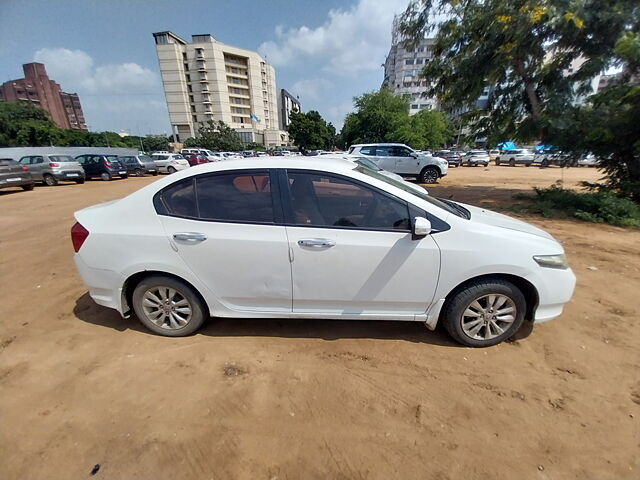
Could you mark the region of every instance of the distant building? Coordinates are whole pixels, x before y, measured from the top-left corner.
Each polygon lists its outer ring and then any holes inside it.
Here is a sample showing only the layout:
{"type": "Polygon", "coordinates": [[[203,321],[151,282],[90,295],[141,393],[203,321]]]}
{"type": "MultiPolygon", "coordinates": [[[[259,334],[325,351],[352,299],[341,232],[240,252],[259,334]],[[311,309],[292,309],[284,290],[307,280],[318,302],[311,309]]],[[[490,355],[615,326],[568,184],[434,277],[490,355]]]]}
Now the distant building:
{"type": "Polygon", "coordinates": [[[27,101],[49,113],[52,120],[58,127],[79,130],[87,130],[85,121],[79,97],[76,93],[67,93],[62,91],[60,85],[48,77],[44,64],[38,63],[23,64],[24,78],[4,82],[0,88],[0,101],[12,102],[27,101]]]}
{"type": "Polygon", "coordinates": [[[287,145],[288,134],[281,130],[278,117],[277,94],[274,69],[258,53],[220,43],[209,34],[192,35],[192,41],[188,42],[169,31],[153,33],[174,139],[183,142],[186,138],[196,136],[199,126],[210,120],[223,121],[236,131],[244,143],[255,142],[269,147],[287,145]]]}
{"type": "Polygon", "coordinates": [[[409,114],[413,115],[421,110],[434,110],[438,108],[438,102],[436,98],[427,96],[428,80],[419,76],[423,68],[432,58],[431,48],[435,39],[429,38],[422,39],[415,49],[406,49],[403,44],[403,38],[399,31],[399,20],[396,16],[393,21],[392,38],[392,44],[384,65],[384,79],[382,85],[395,94],[406,95],[410,96],[409,114]]]}
{"type": "Polygon", "coordinates": [[[290,123],[289,116],[292,112],[301,112],[301,104],[297,97],[295,97],[284,89],[280,89],[280,94],[278,97],[278,106],[280,125],[280,129],[286,131],[288,128],[290,123]]]}

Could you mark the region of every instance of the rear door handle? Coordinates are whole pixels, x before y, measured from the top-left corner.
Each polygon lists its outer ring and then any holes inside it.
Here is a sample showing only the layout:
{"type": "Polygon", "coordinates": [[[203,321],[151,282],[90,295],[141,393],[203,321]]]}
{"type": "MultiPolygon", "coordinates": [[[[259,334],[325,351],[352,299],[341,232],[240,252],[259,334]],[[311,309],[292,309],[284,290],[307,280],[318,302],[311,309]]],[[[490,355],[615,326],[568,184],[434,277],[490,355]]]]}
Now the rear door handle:
{"type": "Polygon", "coordinates": [[[331,247],[336,245],[335,241],[327,239],[302,239],[297,242],[299,246],[319,248],[327,247],[331,247]]]}
{"type": "Polygon", "coordinates": [[[173,234],[173,238],[176,240],[186,241],[199,242],[203,241],[207,239],[207,235],[203,233],[193,232],[181,232],[173,234]]]}

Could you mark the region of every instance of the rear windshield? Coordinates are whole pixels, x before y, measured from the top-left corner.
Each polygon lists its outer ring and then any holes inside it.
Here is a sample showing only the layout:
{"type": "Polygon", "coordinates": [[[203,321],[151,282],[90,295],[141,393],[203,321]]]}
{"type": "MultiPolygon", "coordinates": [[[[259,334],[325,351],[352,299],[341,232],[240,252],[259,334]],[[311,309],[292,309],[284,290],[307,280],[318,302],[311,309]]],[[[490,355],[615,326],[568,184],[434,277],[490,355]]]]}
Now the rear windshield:
{"type": "Polygon", "coordinates": [[[178,154],[174,154],[173,157],[175,159],[184,159],[184,157],[182,155],[178,154]]]}
{"type": "Polygon", "coordinates": [[[51,155],[50,154],[49,159],[55,162],[61,162],[59,163],[66,162],[76,162],[76,161],[73,157],[64,155],[51,155]]]}

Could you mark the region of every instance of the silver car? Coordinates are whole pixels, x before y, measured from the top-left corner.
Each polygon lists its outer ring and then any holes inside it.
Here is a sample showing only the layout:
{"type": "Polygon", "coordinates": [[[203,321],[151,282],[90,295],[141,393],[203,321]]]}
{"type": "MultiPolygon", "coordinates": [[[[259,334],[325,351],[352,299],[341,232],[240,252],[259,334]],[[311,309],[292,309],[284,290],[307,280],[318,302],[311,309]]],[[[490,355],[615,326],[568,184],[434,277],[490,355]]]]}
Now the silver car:
{"type": "Polygon", "coordinates": [[[61,181],[73,181],[79,184],[85,183],[85,172],[82,166],[72,157],[68,155],[56,154],[44,154],[42,155],[35,155],[25,156],[20,159],[19,163],[27,168],[36,182],[41,182],[48,186],[55,186],[61,181]]]}
{"type": "Polygon", "coordinates": [[[130,156],[119,156],[118,159],[126,168],[129,174],[130,175],[143,176],[147,173],[154,175],[158,175],[158,169],[153,159],[146,155],[132,155],[130,156]]]}
{"type": "Polygon", "coordinates": [[[510,166],[515,166],[518,164],[523,164],[528,167],[533,163],[534,159],[534,154],[531,150],[525,149],[514,149],[510,150],[506,150],[502,152],[496,157],[495,162],[496,166],[508,164],[510,166]]]}

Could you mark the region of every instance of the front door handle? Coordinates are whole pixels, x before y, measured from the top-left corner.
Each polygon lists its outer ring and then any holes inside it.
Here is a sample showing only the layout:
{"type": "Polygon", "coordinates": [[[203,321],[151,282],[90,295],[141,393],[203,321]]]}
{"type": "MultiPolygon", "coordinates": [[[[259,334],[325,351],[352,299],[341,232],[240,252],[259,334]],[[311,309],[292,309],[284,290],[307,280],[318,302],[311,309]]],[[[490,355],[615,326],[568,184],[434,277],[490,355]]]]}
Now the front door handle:
{"type": "Polygon", "coordinates": [[[173,234],[173,238],[176,240],[186,241],[199,242],[203,241],[207,239],[207,235],[203,233],[193,232],[181,232],[173,234]]]}
{"type": "Polygon", "coordinates": [[[319,248],[335,246],[336,242],[332,240],[326,239],[302,239],[297,242],[299,246],[319,248]]]}

